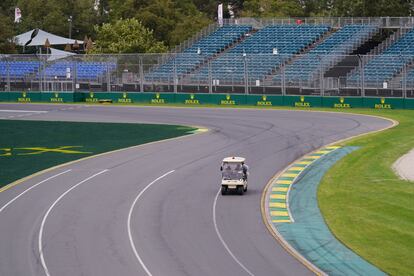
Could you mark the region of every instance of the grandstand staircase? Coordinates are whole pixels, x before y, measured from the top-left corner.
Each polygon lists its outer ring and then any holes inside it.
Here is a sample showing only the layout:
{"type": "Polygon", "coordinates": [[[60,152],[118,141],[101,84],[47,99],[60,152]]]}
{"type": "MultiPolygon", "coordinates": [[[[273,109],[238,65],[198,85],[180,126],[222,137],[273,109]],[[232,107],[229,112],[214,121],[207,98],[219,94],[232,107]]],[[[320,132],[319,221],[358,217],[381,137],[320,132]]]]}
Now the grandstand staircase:
{"type": "Polygon", "coordinates": [[[332,78],[337,78],[344,77],[357,67],[359,63],[358,53],[363,54],[370,50],[373,44],[379,45],[373,41],[373,37],[374,37],[379,33],[380,29],[378,28],[375,33],[372,34],[364,41],[358,46],[354,48],[351,52],[344,55],[343,58],[336,61],[333,61],[331,66],[325,68],[324,77],[328,79],[334,77],[332,78]]]}
{"type": "MultiPolygon", "coordinates": [[[[410,29],[404,28],[405,29],[401,28],[393,32],[392,32],[384,39],[379,43],[366,52],[359,52],[355,51],[354,55],[364,55],[364,61],[367,62],[376,56],[381,54],[389,47],[395,42],[406,34],[410,29]]],[[[357,59],[356,64],[351,70],[347,71],[346,76],[352,75],[354,73],[358,70],[359,70],[358,66],[359,64],[359,59],[357,59]]]]}
{"type": "Polygon", "coordinates": [[[383,52],[386,48],[388,47],[384,45],[390,45],[391,41],[395,40],[398,35],[399,31],[390,33],[384,30],[362,44],[348,56],[345,56],[343,60],[338,63],[327,71],[325,72],[324,77],[329,78],[331,77],[336,78],[346,77],[348,75],[358,69],[359,63],[359,59],[358,55],[360,56],[364,55],[369,57],[383,52]]]}

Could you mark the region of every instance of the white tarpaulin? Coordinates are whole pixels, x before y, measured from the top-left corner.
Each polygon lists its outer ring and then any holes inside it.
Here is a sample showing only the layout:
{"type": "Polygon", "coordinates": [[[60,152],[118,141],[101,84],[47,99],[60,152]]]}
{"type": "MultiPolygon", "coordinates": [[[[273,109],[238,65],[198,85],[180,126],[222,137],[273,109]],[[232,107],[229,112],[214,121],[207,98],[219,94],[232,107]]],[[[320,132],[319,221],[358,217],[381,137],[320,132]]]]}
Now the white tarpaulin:
{"type": "MultiPolygon", "coordinates": [[[[74,44],[75,40],[62,37],[52,34],[42,30],[39,30],[38,34],[34,37],[30,44],[26,45],[29,46],[42,46],[46,43],[45,42],[47,38],[50,44],[51,45],[55,45],[74,44]]],[[[31,39],[31,34],[32,34],[34,30],[33,30],[26,32],[15,37],[16,41],[17,44],[23,46],[31,39]]]]}
{"type": "Polygon", "coordinates": [[[48,58],[48,61],[59,60],[57,59],[65,58],[69,56],[75,55],[75,53],[65,51],[52,48],[50,48],[50,54],[48,58]]]}

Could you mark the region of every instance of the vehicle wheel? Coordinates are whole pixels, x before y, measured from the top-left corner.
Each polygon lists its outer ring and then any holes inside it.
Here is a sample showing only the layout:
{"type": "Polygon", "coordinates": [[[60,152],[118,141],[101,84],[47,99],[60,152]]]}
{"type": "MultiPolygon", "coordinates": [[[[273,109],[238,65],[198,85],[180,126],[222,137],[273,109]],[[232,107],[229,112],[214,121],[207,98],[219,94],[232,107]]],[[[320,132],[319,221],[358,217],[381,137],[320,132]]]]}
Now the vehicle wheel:
{"type": "Polygon", "coordinates": [[[237,189],[237,191],[239,195],[243,195],[244,188],[242,187],[244,186],[238,186],[237,189]]]}
{"type": "Polygon", "coordinates": [[[245,188],[244,187],[244,192],[247,192],[247,184],[245,188]]]}
{"type": "Polygon", "coordinates": [[[228,194],[227,193],[227,187],[223,186],[222,186],[221,190],[221,194],[224,195],[228,194]]]}

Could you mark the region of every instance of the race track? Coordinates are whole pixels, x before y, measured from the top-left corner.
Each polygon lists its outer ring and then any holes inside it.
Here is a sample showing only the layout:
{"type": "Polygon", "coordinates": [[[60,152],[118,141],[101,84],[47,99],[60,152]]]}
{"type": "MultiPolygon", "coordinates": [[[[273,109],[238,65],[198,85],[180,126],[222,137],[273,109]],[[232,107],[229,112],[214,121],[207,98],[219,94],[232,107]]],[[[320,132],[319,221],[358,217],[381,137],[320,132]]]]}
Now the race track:
{"type": "Polygon", "coordinates": [[[100,275],[309,275],[310,271],[282,248],[269,233],[262,220],[260,201],[263,188],[274,174],[302,155],[331,142],[358,134],[388,127],[392,122],[372,117],[332,113],[302,112],[276,110],[136,107],[68,105],[27,105],[1,104],[0,118],[17,119],[121,122],[146,122],[203,126],[209,128],[210,132],[129,149],[86,160],[54,170],[26,181],[0,194],[0,276],[25,275],[100,275]],[[250,167],[249,190],[244,196],[218,196],[220,178],[219,163],[223,157],[237,155],[246,157],[250,167]],[[13,110],[24,110],[30,112],[17,112],[13,110]]]}

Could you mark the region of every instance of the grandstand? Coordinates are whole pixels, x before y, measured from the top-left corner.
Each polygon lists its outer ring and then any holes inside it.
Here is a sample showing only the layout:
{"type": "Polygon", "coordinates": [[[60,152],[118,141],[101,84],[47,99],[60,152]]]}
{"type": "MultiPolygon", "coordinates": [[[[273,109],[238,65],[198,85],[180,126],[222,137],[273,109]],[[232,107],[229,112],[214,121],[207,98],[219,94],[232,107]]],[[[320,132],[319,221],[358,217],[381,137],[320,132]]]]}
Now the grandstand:
{"type": "Polygon", "coordinates": [[[36,56],[20,57],[7,56],[0,57],[0,90],[10,91],[29,87],[34,90],[47,88],[42,82],[62,82],[77,84],[69,89],[76,90],[156,92],[179,92],[206,93],[210,92],[267,94],[340,95],[360,96],[365,94],[383,96],[407,95],[414,96],[414,51],[411,46],[414,42],[413,18],[311,18],[300,21],[289,19],[260,20],[248,18],[225,21],[223,27],[216,24],[209,27],[209,31],[197,36],[184,43],[185,47],[176,48],[177,52],[157,55],[70,56],[55,60],[48,60],[47,56],[36,56]]]}
{"type": "Polygon", "coordinates": [[[158,67],[145,77],[149,80],[158,80],[163,81],[172,79],[174,74],[178,75],[178,77],[191,73],[196,67],[202,65],[206,60],[230,47],[235,43],[243,38],[246,34],[250,32],[252,28],[251,26],[237,25],[228,25],[217,29],[217,30],[208,36],[198,41],[188,48],[182,53],[177,54],[175,57],[168,59],[168,61],[158,67]]]}
{"type": "MultiPolygon", "coordinates": [[[[213,79],[227,83],[242,82],[244,78],[245,65],[247,68],[247,74],[251,80],[262,80],[273,72],[288,59],[304,50],[330,30],[329,27],[322,25],[271,25],[260,30],[233,48],[214,59],[211,64],[212,74],[213,79]]],[[[206,80],[210,69],[205,65],[194,77],[198,79],[206,80]]]]}

